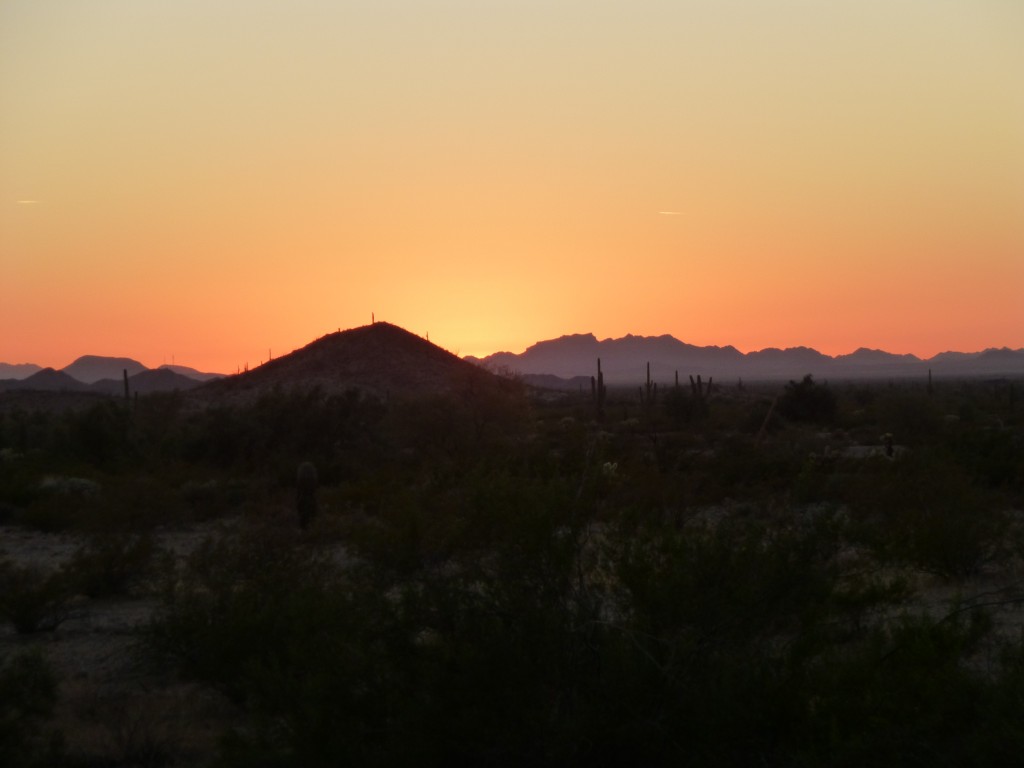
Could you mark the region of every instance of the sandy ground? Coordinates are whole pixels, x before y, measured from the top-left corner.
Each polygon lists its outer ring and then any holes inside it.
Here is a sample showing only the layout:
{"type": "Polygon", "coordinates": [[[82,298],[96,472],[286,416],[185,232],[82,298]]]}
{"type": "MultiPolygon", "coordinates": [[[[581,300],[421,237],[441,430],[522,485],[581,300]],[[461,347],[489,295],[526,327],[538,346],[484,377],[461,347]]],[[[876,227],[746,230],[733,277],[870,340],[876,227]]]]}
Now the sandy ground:
{"type": "MultiPolygon", "coordinates": [[[[25,650],[40,650],[59,682],[58,705],[53,727],[61,733],[68,753],[98,765],[198,765],[214,753],[219,736],[234,714],[228,704],[214,692],[177,680],[170,670],[163,669],[140,651],[141,635],[159,609],[159,600],[145,587],[128,596],[94,600],[82,595],[70,599],[65,620],[54,630],[21,635],[8,623],[0,623],[0,659],[25,650]]],[[[83,538],[65,534],[53,534],[9,526],[0,526],[0,559],[21,566],[35,566],[57,571],[83,543],[83,538]]],[[[195,525],[187,530],[157,531],[154,540],[160,549],[182,559],[225,523],[195,525]]]]}

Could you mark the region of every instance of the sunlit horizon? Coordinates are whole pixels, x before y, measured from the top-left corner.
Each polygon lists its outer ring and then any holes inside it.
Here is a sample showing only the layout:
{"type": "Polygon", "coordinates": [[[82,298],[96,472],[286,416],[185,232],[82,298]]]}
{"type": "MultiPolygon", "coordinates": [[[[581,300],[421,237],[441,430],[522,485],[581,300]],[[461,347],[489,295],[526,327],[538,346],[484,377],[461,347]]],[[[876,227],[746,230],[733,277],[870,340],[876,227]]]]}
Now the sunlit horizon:
{"type": "MultiPolygon", "coordinates": [[[[88,355],[134,359],[149,368],[174,365],[189,367],[203,372],[231,374],[261,365],[269,360],[285,356],[326,335],[362,326],[355,325],[350,327],[336,327],[322,330],[292,344],[278,347],[247,345],[242,353],[222,358],[189,354],[187,346],[182,352],[156,353],[146,350],[136,351],[109,347],[95,347],[53,356],[19,359],[0,359],[0,362],[14,364],[33,364],[58,370],[65,368],[80,357],[88,355]]],[[[383,317],[376,322],[389,322],[405,329],[458,356],[482,358],[500,352],[520,354],[535,343],[578,334],[591,334],[599,341],[622,338],[627,335],[653,337],[667,335],[674,336],[680,341],[697,346],[732,346],[744,354],[770,348],[785,348],[809,347],[833,358],[852,353],[861,348],[878,349],[894,354],[912,354],[925,361],[937,354],[951,351],[969,353],[983,352],[987,349],[1021,349],[1002,344],[993,344],[977,348],[966,348],[949,346],[922,353],[906,348],[888,348],[867,343],[829,349],[801,342],[744,346],[715,340],[703,342],[677,336],[667,332],[601,334],[585,329],[571,330],[518,345],[513,343],[495,346],[475,346],[459,343],[459,337],[436,333],[413,326],[405,326],[383,317]]],[[[369,320],[361,325],[371,325],[369,320]]]]}
{"type": "Polygon", "coordinates": [[[1024,346],[1024,3],[984,0],[799,3],[781,0],[504,3],[449,0],[235,4],[220,0],[113,0],[84,4],[7,0],[0,13],[0,361],[63,367],[82,354],[131,357],[151,367],[172,362],[221,373],[289,352],[328,332],[368,324],[372,313],[462,356],[522,351],[533,343],[567,334],[672,336],[691,344],[755,349],[806,346],[834,356],[865,347],[929,357],[942,351],[1024,346]]]}

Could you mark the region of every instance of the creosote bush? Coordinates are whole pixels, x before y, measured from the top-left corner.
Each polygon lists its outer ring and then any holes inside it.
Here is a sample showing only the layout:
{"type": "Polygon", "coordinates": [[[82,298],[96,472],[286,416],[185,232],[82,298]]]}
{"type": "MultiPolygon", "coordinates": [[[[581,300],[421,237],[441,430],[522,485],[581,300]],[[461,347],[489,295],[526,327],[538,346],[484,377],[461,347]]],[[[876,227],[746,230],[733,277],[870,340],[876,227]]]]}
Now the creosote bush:
{"type": "Polygon", "coordinates": [[[828,386],[816,383],[809,373],[800,382],[790,381],[787,385],[777,404],[781,415],[788,419],[799,422],[828,423],[834,419],[837,411],[837,398],[828,386]]]}
{"type": "Polygon", "coordinates": [[[0,618],[11,623],[18,633],[27,634],[42,631],[54,631],[67,617],[67,604],[71,595],[65,575],[58,571],[49,571],[41,567],[29,565],[22,566],[8,562],[0,562],[0,618]]]}
{"type": "Polygon", "coordinates": [[[28,651],[0,658],[0,753],[4,765],[10,768],[25,768],[61,765],[63,756],[59,735],[47,729],[46,722],[52,716],[57,700],[57,684],[49,667],[39,653],[28,651]]]}
{"type": "Polygon", "coordinates": [[[78,549],[63,569],[69,588],[92,598],[128,595],[132,586],[145,577],[155,554],[154,544],[150,534],[135,535],[111,533],[93,536],[89,542],[78,549]]]}

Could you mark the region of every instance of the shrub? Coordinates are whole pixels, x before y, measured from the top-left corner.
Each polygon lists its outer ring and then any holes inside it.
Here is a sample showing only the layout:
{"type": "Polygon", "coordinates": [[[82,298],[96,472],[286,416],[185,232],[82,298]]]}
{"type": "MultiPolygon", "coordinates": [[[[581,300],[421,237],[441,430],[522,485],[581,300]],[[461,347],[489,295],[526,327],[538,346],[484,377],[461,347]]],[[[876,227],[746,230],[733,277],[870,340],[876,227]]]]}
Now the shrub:
{"type": "Polygon", "coordinates": [[[154,554],[154,543],[149,535],[133,535],[110,533],[95,535],[89,543],[79,548],[65,566],[64,571],[68,584],[77,591],[92,598],[126,595],[133,583],[145,576],[154,554]]]}
{"type": "Polygon", "coordinates": [[[684,425],[704,419],[708,413],[708,405],[705,397],[696,397],[690,392],[681,387],[674,387],[667,390],[663,398],[664,409],[670,424],[673,428],[678,429],[684,425]]]}
{"type": "Polygon", "coordinates": [[[789,420],[801,422],[826,423],[833,421],[837,411],[837,400],[835,394],[825,385],[816,384],[811,374],[807,374],[801,382],[789,381],[778,403],[780,414],[789,420]]]}
{"type": "Polygon", "coordinates": [[[79,457],[99,467],[111,467],[115,462],[132,454],[128,440],[130,420],[130,414],[120,402],[112,399],[102,401],[81,413],[70,414],[66,417],[71,426],[70,435],[73,448],[79,457]]]}
{"type": "Polygon", "coordinates": [[[20,566],[6,562],[0,565],[0,616],[12,623],[18,633],[25,634],[40,631],[54,631],[67,617],[67,605],[69,594],[67,583],[62,573],[49,572],[37,566],[20,566]]]}
{"type": "Polygon", "coordinates": [[[6,768],[55,765],[59,760],[61,751],[59,738],[44,729],[44,722],[51,717],[57,698],[57,687],[51,670],[38,652],[24,652],[5,659],[0,664],[0,755],[6,768]]]}
{"type": "Polygon", "coordinates": [[[953,580],[971,576],[998,553],[1009,524],[1007,516],[1000,508],[993,493],[976,485],[959,465],[945,452],[920,448],[894,464],[880,459],[874,462],[874,471],[849,488],[851,499],[857,512],[851,532],[857,539],[870,547],[882,560],[911,566],[953,580]]]}

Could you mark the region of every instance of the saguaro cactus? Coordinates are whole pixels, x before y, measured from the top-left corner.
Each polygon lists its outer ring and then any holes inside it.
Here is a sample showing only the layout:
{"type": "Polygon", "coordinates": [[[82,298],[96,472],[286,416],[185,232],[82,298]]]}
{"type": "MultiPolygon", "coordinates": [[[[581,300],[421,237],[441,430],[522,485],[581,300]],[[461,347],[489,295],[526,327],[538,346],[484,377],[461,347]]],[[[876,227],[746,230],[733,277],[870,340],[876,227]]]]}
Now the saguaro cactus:
{"type": "Polygon", "coordinates": [[[301,463],[298,467],[296,479],[296,506],[301,527],[306,528],[316,514],[317,510],[317,500],[316,496],[318,481],[318,475],[315,466],[310,462],[306,461],[301,463]]]}
{"type": "Polygon", "coordinates": [[[646,379],[645,384],[641,389],[641,402],[643,406],[644,413],[648,420],[651,418],[652,412],[658,394],[657,387],[657,383],[651,381],[650,366],[649,361],[646,365],[646,379]]]}
{"type": "Polygon", "coordinates": [[[597,376],[594,389],[596,416],[599,421],[604,419],[604,411],[606,392],[600,357],[597,360],[597,376]]]}
{"type": "Polygon", "coordinates": [[[698,373],[696,381],[691,374],[690,377],[691,389],[694,397],[699,400],[704,400],[710,395],[712,383],[712,377],[709,377],[706,385],[704,385],[700,376],[698,373]]]}
{"type": "Polygon", "coordinates": [[[693,404],[693,414],[698,417],[703,417],[707,412],[707,401],[711,392],[712,378],[710,376],[705,386],[701,377],[698,373],[696,381],[692,375],[689,376],[691,385],[693,404]]]}

